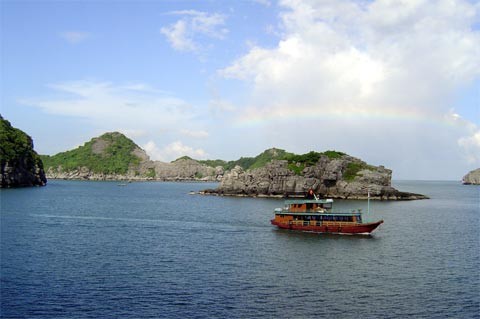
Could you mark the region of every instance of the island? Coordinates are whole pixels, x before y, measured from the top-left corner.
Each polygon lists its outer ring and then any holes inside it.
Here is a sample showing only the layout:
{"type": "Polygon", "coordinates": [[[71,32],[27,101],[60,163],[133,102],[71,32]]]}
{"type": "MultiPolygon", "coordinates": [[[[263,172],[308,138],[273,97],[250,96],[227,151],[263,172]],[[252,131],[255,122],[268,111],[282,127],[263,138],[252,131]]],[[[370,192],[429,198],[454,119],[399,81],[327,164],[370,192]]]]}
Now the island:
{"type": "Polygon", "coordinates": [[[46,155],[41,156],[45,166],[47,177],[53,179],[78,180],[93,180],[146,181],[152,180],[163,181],[219,181],[222,177],[224,172],[221,167],[216,168],[202,163],[185,156],[169,163],[151,160],[145,151],[124,135],[118,132],[110,132],[94,138],[77,148],[50,156],[46,155]]]}
{"type": "Polygon", "coordinates": [[[342,199],[365,199],[369,198],[381,200],[405,200],[428,199],[426,195],[398,191],[391,186],[392,171],[382,166],[374,166],[342,152],[332,151],[320,152],[311,152],[301,155],[296,155],[274,148],[266,151],[257,157],[257,161],[247,169],[238,165],[224,175],[218,188],[204,190],[203,194],[258,197],[283,197],[287,196],[294,197],[302,196],[311,189],[322,197],[342,199]]]}
{"type": "Polygon", "coordinates": [[[473,170],[466,174],[462,179],[462,183],[465,185],[480,185],[480,168],[473,170]]]}
{"type": "Polygon", "coordinates": [[[47,181],[40,156],[35,152],[32,138],[20,129],[12,127],[11,123],[4,119],[0,114],[0,165],[1,179],[0,188],[26,187],[33,186],[42,186],[46,185],[47,181]]]}

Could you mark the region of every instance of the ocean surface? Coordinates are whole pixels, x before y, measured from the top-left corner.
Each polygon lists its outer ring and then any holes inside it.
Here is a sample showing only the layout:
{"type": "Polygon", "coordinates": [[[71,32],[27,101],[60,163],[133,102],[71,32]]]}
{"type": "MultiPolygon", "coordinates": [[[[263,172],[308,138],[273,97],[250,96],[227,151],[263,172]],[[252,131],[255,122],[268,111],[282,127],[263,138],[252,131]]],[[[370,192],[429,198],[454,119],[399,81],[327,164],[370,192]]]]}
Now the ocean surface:
{"type": "MultiPolygon", "coordinates": [[[[50,181],[45,188],[5,189],[0,191],[1,269],[0,318],[364,318],[480,318],[480,225],[479,186],[463,186],[458,182],[397,181],[393,185],[401,190],[421,193],[430,196],[429,200],[393,202],[372,202],[368,219],[386,221],[370,236],[327,235],[280,230],[270,225],[273,208],[282,206],[282,200],[189,195],[190,191],[212,188],[216,184],[143,182],[119,186],[117,182],[50,181]]],[[[367,208],[367,201],[335,201],[335,209],[367,208]]]]}

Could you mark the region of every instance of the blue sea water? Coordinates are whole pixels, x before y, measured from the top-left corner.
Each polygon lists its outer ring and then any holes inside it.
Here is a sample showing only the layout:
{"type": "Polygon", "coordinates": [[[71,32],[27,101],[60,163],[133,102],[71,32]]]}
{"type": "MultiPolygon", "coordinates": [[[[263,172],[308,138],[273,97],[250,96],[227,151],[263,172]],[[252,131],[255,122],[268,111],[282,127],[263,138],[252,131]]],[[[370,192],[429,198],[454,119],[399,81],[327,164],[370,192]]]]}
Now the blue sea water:
{"type": "MultiPolygon", "coordinates": [[[[213,184],[191,183],[133,183],[121,187],[114,182],[51,181],[44,188],[1,189],[0,318],[353,318],[480,318],[480,227],[479,186],[463,186],[457,182],[394,182],[398,189],[430,195],[430,200],[391,202],[372,202],[368,219],[386,221],[370,236],[326,235],[279,230],[269,224],[273,209],[282,206],[282,200],[188,195],[190,191],[212,188],[213,184]]],[[[366,201],[335,201],[336,209],[368,208],[366,201]]]]}

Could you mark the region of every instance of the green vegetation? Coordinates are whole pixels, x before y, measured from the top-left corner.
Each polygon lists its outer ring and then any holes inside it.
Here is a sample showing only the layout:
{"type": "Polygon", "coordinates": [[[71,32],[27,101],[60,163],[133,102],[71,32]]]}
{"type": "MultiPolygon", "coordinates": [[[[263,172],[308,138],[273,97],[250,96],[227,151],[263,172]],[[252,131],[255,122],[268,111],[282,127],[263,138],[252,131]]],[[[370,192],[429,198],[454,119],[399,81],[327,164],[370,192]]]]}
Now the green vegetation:
{"type": "Polygon", "coordinates": [[[263,167],[268,163],[275,159],[280,160],[285,158],[285,157],[290,154],[288,153],[284,150],[272,148],[265,151],[251,160],[245,162],[248,164],[247,169],[254,169],[258,168],[263,167]]]}
{"type": "Polygon", "coordinates": [[[321,153],[313,151],[305,154],[299,155],[288,153],[287,154],[284,159],[288,160],[288,168],[292,171],[297,175],[302,175],[302,172],[306,167],[315,165],[319,160],[321,156],[326,156],[330,159],[337,159],[342,157],[347,154],[340,152],[330,150],[325,152],[321,153]]]}
{"type": "Polygon", "coordinates": [[[28,167],[33,167],[37,166],[43,170],[43,164],[40,157],[33,149],[33,142],[30,136],[18,129],[11,126],[10,122],[6,120],[0,115],[0,159],[2,168],[7,162],[12,165],[16,166],[20,161],[28,167]]]}
{"type": "Polygon", "coordinates": [[[115,133],[107,133],[86,143],[82,146],[70,151],[60,153],[53,156],[41,156],[47,169],[51,167],[56,168],[61,166],[65,172],[76,169],[80,167],[86,167],[95,173],[116,174],[126,174],[131,165],[138,165],[141,159],[134,155],[132,151],[139,146],[122,134],[114,132],[115,133]]]}
{"type": "Polygon", "coordinates": [[[228,162],[221,160],[208,160],[198,161],[201,163],[212,167],[221,166],[226,170],[229,170],[233,168],[238,165],[245,169],[245,170],[259,168],[265,166],[266,164],[274,159],[284,159],[287,154],[290,154],[285,151],[280,149],[273,148],[267,150],[255,157],[242,157],[235,161],[228,161],[228,162]]]}
{"type": "Polygon", "coordinates": [[[304,163],[299,163],[291,162],[293,163],[288,163],[288,169],[292,171],[297,175],[302,175],[302,172],[305,168],[306,167],[304,163]]]}
{"type": "Polygon", "coordinates": [[[156,177],[156,173],[154,168],[149,168],[147,174],[146,172],[146,177],[149,178],[154,178],[156,177]]]}
{"type": "Polygon", "coordinates": [[[290,154],[284,158],[290,162],[288,163],[299,163],[304,165],[305,166],[311,166],[317,163],[322,153],[312,151],[310,152],[302,155],[290,154]]]}
{"type": "Polygon", "coordinates": [[[376,169],[374,167],[363,162],[352,162],[347,165],[347,167],[345,171],[344,170],[343,176],[344,180],[349,181],[349,182],[354,180],[357,175],[358,177],[358,172],[365,169],[372,170],[376,169]]]}
{"type": "Polygon", "coordinates": [[[337,159],[342,157],[348,154],[345,153],[336,151],[329,150],[327,151],[322,153],[322,154],[327,156],[330,159],[337,159]]]}
{"type": "Polygon", "coordinates": [[[216,160],[200,160],[198,161],[199,163],[212,167],[216,168],[214,167],[220,166],[226,168],[229,162],[227,162],[223,160],[218,159],[216,160]]]}
{"type": "Polygon", "coordinates": [[[250,169],[250,170],[262,167],[274,159],[279,160],[288,160],[288,168],[296,174],[301,175],[304,168],[309,166],[313,166],[317,163],[321,156],[326,156],[330,159],[337,159],[346,155],[345,153],[331,150],[321,153],[313,151],[305,154],[299,155],[287,152],[281,149],[272,148],[272,149],[267,150],[255,157],[243,157],[235,161],[210,160],[198,161],[201,163],[212,167],[221,166],[226,170],[230,170],[237,165],[241,166],[245,170],[250,169]]]}
{"type": "Polygon", "coordinates": [[[183,156],[179,158],[178,158],[171,162],[174,163],[181,160],[191,160],[193,159],[188,156],[183,156]]]}

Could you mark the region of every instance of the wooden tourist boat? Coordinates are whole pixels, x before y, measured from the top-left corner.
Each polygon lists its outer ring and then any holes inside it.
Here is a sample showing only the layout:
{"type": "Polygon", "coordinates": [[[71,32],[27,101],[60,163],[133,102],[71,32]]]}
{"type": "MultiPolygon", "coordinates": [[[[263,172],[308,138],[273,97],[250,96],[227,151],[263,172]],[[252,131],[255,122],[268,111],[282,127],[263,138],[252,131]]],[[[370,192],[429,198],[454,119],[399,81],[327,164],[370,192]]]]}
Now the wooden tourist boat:
{"type": "Polygon", "coordinates": [[[370,223],[363,222],[361,209],[350,211],[352,212],[333,212],[333,199],[319,199],[315,197],[314,199],[307,198],[303,199],[286,199],[284,208],[278,208],[274,210],[275,218],[271,220],[271,224],[283,229],[312,232],[325,233],[348,234],[369,234],[376,229],[379,225],[383,223],[383,220],[370,223]]]}

